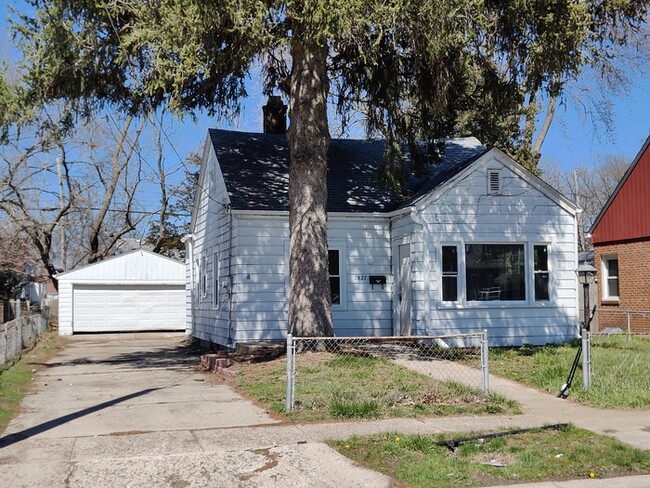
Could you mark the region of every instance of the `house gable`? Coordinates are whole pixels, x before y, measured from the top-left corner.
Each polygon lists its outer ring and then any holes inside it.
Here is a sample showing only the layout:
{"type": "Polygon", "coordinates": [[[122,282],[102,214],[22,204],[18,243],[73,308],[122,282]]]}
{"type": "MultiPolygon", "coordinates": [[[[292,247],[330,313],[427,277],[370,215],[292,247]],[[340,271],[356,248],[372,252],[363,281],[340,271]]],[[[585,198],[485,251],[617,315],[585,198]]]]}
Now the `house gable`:
{"type": "Polygon", "coordinates": [[[217,202],[220,207],[225,208],[230,206],[231,202],[228,194],[225,190],[225,183],[221,169],[213,144],[210,143],[210,136],[208,136],[204,145],[203,155],[197,181],[197,191],[193,203],[190,228],[191,233],[195,232],[197,223],[207,210],[209,201],[217,202]]]}
{"type": "Polygon", "coordinates": [[[578,211],[577,206],[541,179],[525,169],[504,152],[495,147],[459,165],[448,175],[441,175],[440,182],[427,193],[412,203],[416,208],[420,209],[436,201],[451,188],[474,172],[481,171],[485,176],[485,183],[477,185],[476,192],[483,194],[487,197],[492,196],[503,196],[510,197],[514,196],[507,188],[507,181],[514,178],[521,180],[570,214],[575,216],[578,211]],[[494,188],[496,182],[494,178],[498,178],[498,189],[494,188]]]}
{"type": "Polygon", "coordinates": [[[156,253],[142,249],[131,252],[127,254],[117,256],[73,270],[60,274],[56,277],[61,281],[74,282],[74,283],[90,281],[97,282],[103,282],[178,283],[184,282],[184,264],[156,253]]]}
{"type": "Polygon", "coordinates": [[[592,243],[596,245],[612,242],[650,238],[650,214],[647,210],[650,206],[650,194],[647,190],[650,186],[650,135],[596,219],[591,229],[592,243]]]}

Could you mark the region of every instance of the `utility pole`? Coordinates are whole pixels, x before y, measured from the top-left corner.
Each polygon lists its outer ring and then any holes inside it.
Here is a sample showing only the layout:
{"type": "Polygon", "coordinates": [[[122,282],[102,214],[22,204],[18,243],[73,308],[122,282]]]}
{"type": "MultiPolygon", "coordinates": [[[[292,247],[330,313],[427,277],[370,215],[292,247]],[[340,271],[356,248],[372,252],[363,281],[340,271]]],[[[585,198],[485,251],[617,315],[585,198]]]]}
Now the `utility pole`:
{"type": "Polygon", "coordinates": [[[59,199],[61,214],[60,224],[61,236],[60,248],[61,256],[61,265],[62,271],[66,271],[67,259],[65,229],[65,219],[63,215],[63,211],[65,206],[64,197],[64,192],[62,168],[63,160],[61,155],[59,155],[56,160],[59,188],[59,199]]]}
{"type": "MultiPolygon", "coordinates": [[[[583,227],[583,220],[584,212],[581,212],[577,217],[578,236],[579,250],[585,251],[585,245],[583,227]]],[[[574,195],[575,204],[579,208],[581,208],[580,203],[580,191],[578,178],[577,169],[573,169],[574,195]]]]}

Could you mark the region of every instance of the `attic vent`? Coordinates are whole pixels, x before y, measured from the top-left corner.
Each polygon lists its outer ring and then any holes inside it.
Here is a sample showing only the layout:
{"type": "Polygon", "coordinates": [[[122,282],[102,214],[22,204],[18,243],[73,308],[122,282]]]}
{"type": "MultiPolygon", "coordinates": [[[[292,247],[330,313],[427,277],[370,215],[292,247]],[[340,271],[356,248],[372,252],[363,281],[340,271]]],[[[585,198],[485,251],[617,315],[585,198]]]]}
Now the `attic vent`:
{"type": "Polygon", "coordinates": [[[487,180],[488,194],[497,195],[501,193],[501,185],[500,170],[488,170],[487,174],[488,182],[487,180]]]}

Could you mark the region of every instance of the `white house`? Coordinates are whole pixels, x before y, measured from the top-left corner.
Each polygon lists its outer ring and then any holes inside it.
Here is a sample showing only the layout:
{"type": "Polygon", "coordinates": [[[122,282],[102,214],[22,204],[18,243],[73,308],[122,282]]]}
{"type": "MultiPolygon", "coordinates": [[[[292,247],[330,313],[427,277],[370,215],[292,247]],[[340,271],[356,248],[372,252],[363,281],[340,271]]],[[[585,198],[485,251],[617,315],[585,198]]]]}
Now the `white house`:
{"type": "Polygon", "coordinates": [[[59,285],[59,335],[67,335],[80,332],[164,331],[185,329],[185,266],[181,263],[145,250],[138,250],[58,275],[59,285]]]}
{"type": "MultiPolygon", "coordinates": [[[[498,149],[487,150],[473,137],[447,141],[441,160],[428,166],[428,174],[409,177],[404,198],[373,183],[385,149],[384,141],[332,140],[328,157],[330,276],[335,334],[341,336],[431,335],[489,330],[490,345],[544,344],[566,341],[575,337],[578,313],[576,268],[577,240],[576,207],[543,181],[525,170],[498,149]]],[[[282,340],[286,335],[288,292],[288,179],[289,151],[285,135],[210,130],[206,141],[188,244],[187,329],[195,338],[231,347],[256,340],[282,340]]]]}

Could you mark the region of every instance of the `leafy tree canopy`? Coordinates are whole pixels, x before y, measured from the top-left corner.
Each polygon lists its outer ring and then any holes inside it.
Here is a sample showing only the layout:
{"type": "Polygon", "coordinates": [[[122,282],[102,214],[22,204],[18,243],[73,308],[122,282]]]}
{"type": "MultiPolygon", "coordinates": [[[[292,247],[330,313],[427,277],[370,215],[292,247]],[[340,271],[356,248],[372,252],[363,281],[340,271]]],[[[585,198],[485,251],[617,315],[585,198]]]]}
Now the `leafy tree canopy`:
{"type": "Polygon", "coordinates": [[[581,68],[612,55],[614,47],[627,43],[630,32],[639,28],[645,19],[648,2],[631,0],[564,1],[496,0],[339,0],[288,1],[230,0],[164,0],[153,2],[78,2],[32,0],[33,13],[16,15],[13,26],[24,55],[25,99],[33,106],[64,97],[73,110],[87,114],[107,104],[138,114],[166,104],[184,113],[200,108],[223,117],[236,114],[246,93],[246,82],[252,62],[263,62],[267,92],[287,85],[291,74],[291,44],[326,45],[327,71],[342,118],[359,109],[365,114],[369,132],[395,140],[438,139],[459,131],[477,136],[487,144],[514,150],[532,167],[540,150],[532,144],[541,97],[556,97],[581,68]]]}

